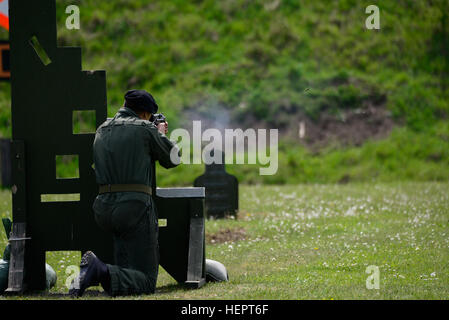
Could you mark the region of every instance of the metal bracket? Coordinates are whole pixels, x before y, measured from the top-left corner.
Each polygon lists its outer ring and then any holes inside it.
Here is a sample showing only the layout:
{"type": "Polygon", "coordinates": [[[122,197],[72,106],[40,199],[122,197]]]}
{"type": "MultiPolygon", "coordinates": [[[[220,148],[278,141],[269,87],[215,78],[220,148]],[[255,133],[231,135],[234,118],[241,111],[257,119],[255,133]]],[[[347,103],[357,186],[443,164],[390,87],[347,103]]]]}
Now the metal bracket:
{"type": "Polygon", "coordinates": [[[11,238],[7,241],[16,241],[27,240],[31,240],[31,237],[23,237],[21,238],[11,238]]]}

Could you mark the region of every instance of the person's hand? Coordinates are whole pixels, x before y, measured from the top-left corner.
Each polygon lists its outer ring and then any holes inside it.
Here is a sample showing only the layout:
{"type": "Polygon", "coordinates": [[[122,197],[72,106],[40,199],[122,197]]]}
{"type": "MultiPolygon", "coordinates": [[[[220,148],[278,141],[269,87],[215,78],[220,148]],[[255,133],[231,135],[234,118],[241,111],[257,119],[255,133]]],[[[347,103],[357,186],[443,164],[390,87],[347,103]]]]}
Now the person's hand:
{"type": "Polygon", "coordinates": [[[157,127],[160,133],[161,132],[163,134],[167,134],[168,132],[168,122],[162,122],[164,123],[159,123],[157,127]]]}

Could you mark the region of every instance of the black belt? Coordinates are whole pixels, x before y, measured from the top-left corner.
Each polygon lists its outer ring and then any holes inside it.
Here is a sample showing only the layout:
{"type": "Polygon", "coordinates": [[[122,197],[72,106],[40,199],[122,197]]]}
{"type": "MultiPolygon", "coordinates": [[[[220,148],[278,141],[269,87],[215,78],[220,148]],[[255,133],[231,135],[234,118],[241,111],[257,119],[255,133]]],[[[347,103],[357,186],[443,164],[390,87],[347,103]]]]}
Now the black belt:
{"type": "Polygon", "coordinates": [[[151,187],[148,186],[143,184],[109,184],[107,185],[101,185],[99,188],[99,194],[117,192],[140,192],[152,195],[152,191],[151,187]]]}

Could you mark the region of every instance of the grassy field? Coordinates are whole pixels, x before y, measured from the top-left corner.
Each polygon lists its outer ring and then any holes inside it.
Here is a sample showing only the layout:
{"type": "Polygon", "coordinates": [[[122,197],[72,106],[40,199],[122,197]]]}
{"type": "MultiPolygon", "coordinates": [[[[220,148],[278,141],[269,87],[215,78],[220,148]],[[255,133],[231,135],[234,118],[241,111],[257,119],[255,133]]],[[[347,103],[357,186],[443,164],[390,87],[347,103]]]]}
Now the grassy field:
{"type": "MultiPolygon", "coordinates": [[[[201,289],[192,291],[183,289],[161,269],[156,295],[124,298],[149,299],[446,299],[449,295],[449,270],[448,266],[449,250],[449,183],[404,183],[395,183],[328,185],[240,186],[240,211],[238,219],[210,220],[206,223],[207,244],[206,257],[225,263],[231,279],[228,283],[210,283],[201,289]],[[369,275],[365,270],[372,265],[379,267],[380,277],[379,289],[367,289],[366,282],[369,275]]],[[[60,294],[68,292],[64,285],[67,278],[65,271],[68,265],[78,265],[79,254],[54,252],[47,254],[47,262],[57,271],[58,279],[57,286],[48,293],[38,296],[19,297],[40,299],[67,298],[60,294]]],[[[11,197],[9,192],[3,190],[0,194],[0,212],[2,217],[11,217],[11,197]]],[[[94,289],[87,299],[102,299],[107,298],[94,289]]],[[[0,248],[4,247],[6,240],[2,232],[0,239],[0,248]]]]}

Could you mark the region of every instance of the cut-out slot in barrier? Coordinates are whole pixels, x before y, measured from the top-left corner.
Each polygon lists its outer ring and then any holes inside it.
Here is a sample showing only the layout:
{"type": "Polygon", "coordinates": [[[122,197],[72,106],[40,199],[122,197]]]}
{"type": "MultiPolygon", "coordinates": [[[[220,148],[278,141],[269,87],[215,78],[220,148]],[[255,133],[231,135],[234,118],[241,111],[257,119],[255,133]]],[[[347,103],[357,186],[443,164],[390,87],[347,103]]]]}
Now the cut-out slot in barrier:
{"type": "Polygon", "coordinates": [[[95,133],[96,131],[96,112],[93,110],[77,110],[73,111],[73,120],[72,122],[73,134],[78,134],[95,133]]]}
{"type": "Polygon", "coordinates": [[[29,41],[30,45],[31,45],[42,62],[45,66],[49,65],[51,62],[51,60],[42,46],[35,35],[29,41]]]}
{"type": "Polygon", "coordinates": [[[55,159],[56,165],[56,178],[59,179],[64,179],[79,178],[79,156],[77,155],[56,155],[55,159]]]}
{"type": "Polygon", "coordinates": [[[72,282],[80,272],[79,264],[81,259],[81,251],[46,251],[46,259],[45,257],[46,265],[46,285],[47,289],[48,289],[56,285],[57,280],[59,285],[68,288],[72,282]]]}
{"type": "Polygon", "coordinates": [[[80,201],[80,194],[78,193],[73,193],[71,194],[41,194],[41,202],[67,202],[80,201]]]}
{"type": "Polygon", "coordinates": [[[161,227],[167,227],[167,219],[158,219],[158,226],[161,227]]]}

